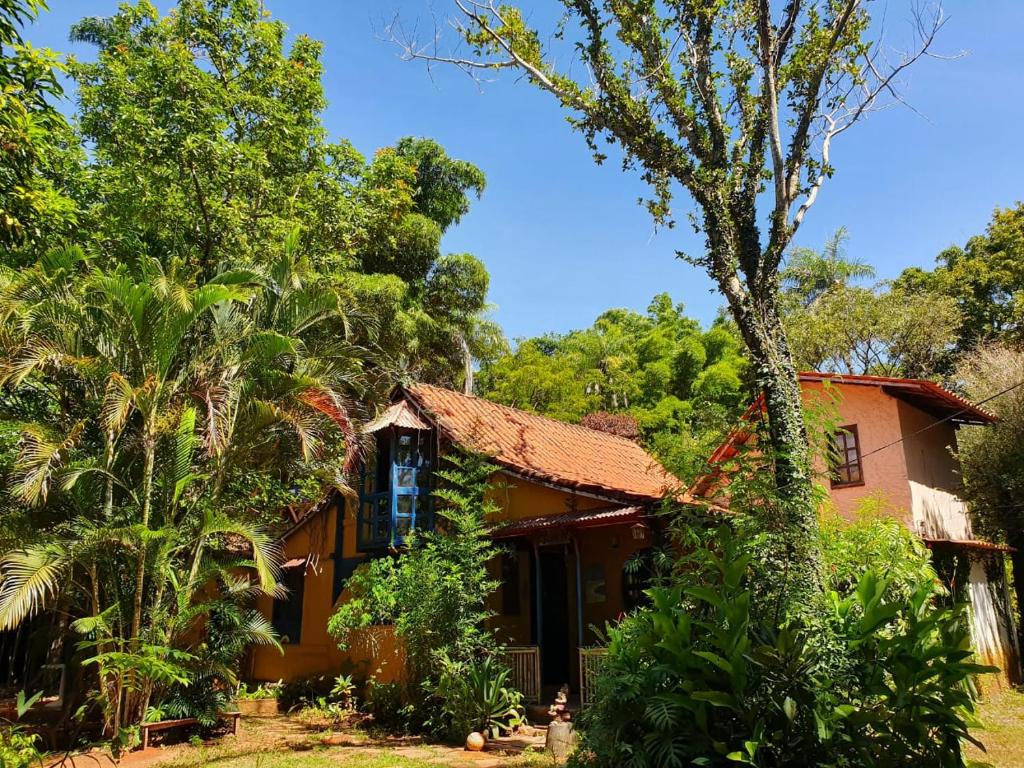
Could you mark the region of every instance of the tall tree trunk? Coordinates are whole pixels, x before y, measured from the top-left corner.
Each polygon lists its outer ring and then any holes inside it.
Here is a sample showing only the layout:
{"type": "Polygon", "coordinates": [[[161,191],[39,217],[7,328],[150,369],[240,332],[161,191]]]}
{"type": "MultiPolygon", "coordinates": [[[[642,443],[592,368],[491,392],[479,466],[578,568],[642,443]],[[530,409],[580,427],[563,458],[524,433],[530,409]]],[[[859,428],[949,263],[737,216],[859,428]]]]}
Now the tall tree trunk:
{"type": "MultiPolygon", "coordinates": [[[[146,542],[141,542],[136,572],[130,640],[133,651],[138,650],[142,616],[143,600],[143,592],[148,548],[146,542]]],[[[155,456],[155,442],[150,434],[144,437],[144,448],[145,454],[144,463],[142,509],[142,517],[141,524],[144,530],[148,531],[152,499],[152,491],[155,456]]]]}
{"type": "MultiPolygon", "coordinates": [[[[148,557],[148,543],[141,540],[136,570],[130,642],[131,652],[137,652],[141,644],[141,629],[143,609],[146,565],[148,557]]],[[[144,456],[142,499],[142,517],[141,524],[144,532],[148,532],[151,509],[156,446],[152,424],[147,422],[146,432],[143,438],[144,456]]],[[[132,686],[122,711],[123,720],[122,725],[132,725],[141,720],[144,714],[143,705],[146,696],[139,691],[137,672],[131,671],[132,686]]]]}
{"type": "Polygon", "coordinates": [[[752,357],[758,387],[763,392],[768,423],[768,453],[774,469],[775,502],[764,504],[756,511],[764,515],[763,530],[770,538],[769,566],[777,576],[780,611],[788,614],[810,605],[822,594],[822,579],[818,538],[818,511],[814,503],[812,465],[804,416],[800,385],[780,315],[775,287],[762,288],[760,296],[745,295],[740,301],[730,300],[730,307],[752,357]]]}
{"type": "Polygon", "coordinates": [[[474,384],[474,378],[472,354],[464,335],[460,333],[457,336],[462,355],[464,371],[464,378],[463,389],[465,394],[469,395],[473,394],[474,384]]]}

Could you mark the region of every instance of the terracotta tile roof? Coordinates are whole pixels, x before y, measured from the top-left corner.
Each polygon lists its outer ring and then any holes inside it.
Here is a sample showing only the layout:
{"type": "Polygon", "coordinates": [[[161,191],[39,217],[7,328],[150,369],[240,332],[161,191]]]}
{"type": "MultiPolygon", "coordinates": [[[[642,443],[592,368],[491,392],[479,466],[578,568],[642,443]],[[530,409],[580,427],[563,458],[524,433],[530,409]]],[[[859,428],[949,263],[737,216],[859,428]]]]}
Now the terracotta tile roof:
{"type": "Polygon", "coordinates": [[[539,531],[563,528],[585,528],[624,524],[639,520],[649,515],[648,511],[638,506],[593,510],[584,510],[556,515],[544,515],[520,519],[498,524],[492,533],[495,538],[506,538],[525,535],[539,531]]]}
{"type": "Polygon", "coordinates": [[[631,500],[654,501],[681,487],[678,479],[671,475],[636,442],[606,433],[532,414],[480,398],[429,385],[417,384],[405,390],[415,405],[455,443],[492,456],[492,461],[525,477],[593,494],[631,500]]]}
{"type": "Polygon", "coordinates": [[[921,537],[928,547],[943,546],[957,547],[987,551],[1010,553],[1017,551],[1012,547],[978,539],[945,539],[941,538],[921,537]]]}
{"type": "Polygon", "coordinates": [[[866,375],[841,374],[817,372],[801,372],[798,377],[802,383],[827,381],[834,384],[871,386],[880,387],[886,392],[954,423],[981,424],[993,423],[998,420],[993,414],[940,385],[928,380],[866,375]]]}

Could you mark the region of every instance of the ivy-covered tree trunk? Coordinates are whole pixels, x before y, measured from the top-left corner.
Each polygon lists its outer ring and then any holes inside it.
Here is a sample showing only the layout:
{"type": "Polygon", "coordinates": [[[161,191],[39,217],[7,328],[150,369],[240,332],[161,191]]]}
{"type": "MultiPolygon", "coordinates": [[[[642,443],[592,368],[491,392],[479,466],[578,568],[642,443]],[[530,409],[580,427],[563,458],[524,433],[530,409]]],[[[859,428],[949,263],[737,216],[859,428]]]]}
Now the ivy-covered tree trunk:
{"type": "Polygon", "coordinates": [[[776,498],[760,507],[763,529],[775,544],[775,550],[767,555],[780,569],[781,591],[786,597],[786,602],[795,606],[803,604],[821,587],[817,538],[818,520],[812,490],[812,462],[804,416],[800,384],[779,313],[777,291],[771,290],[765,295],[756,298],[748,294],[743,301],[729,306],[751,354],[757,385],[763,394],[767,423],[768,445],[764,447],[773,467],[776,498]]]}
{"type": "MultiPolygon", "coordinates": [[[[704,253],[681,257],[705,268],[724,295],[748,347],[765,399],[775,477],[774,497],[753,506],[778,510],[764,531],[776,542],[770,549],[786,576],[782,584],[817,588],[816,519],[800,390],[778,309],[778,273],[786,250],[831,172],[830,143],[876,106],[879,96],[894,96],[893,77],[924,55],[944,21],[940,11],[929,19],[916,18],[920,46],[891,67],[883,63],[878,44],[868,38],[872,20],[862,0],[838,0],[824,4],[793,0],[728,3],[712,0],[662,3],[565,0],[565,13],[553,35],[532,28],[524,11],[501,0],[454,0],[457,18],[452,23],[471,53],[436,54],[437,46],[395,37],[407,58],[446,62],[472,74],[509,68],[523,72],[527,81],[555,96],[600,163],[608,159],[605,141],[621,148],[624,169],[638,168],[654,194],[645,203],[656,224],[674,226],[673,196],[684,189],[696,205],[689,222],[706,237],[704,253]],[[579,67],[563,66],[566,57],[579,67]]],[[[804,600],[806,590],[796,589],[791,600],[804,600]]]]}

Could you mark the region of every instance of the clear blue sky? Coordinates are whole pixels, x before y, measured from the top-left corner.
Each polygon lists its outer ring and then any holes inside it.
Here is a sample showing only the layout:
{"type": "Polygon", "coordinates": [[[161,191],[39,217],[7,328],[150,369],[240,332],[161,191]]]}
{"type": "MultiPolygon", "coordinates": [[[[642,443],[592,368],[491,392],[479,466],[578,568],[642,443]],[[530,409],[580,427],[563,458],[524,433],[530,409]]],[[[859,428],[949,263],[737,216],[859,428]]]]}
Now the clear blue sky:
{"type": "MultiPolygon", "coordinates": [[[[702,241],[685,226],[655,234],[646,213],[635,203],[645,187],[613,163],[595,167],[579,135],[572,132],[551,98],[506,75],[480,89],[463,74],[441,68],[430,77],[421,64],[400,62],[396,50],[376,37],[394,10],[432,30],[431,11],[443,17],[451,0],[268,0],[266,5],[296,33],[308,34],[325,42],[326,124],[331,136],[348,138],[367,155],[407,134],[434,137],[454,156],[474,162],[487,173],[488,189],[466,218],[444,238],[445,251],[470,251],[485,261],[491,273],[496,317],[511,338],[586,326],[604,309],[618,305],[643,310],[653,294],[666,290],[706,324],[722,303],[705,275],[674,258],[674,250],[699,251],[702,241]]],[[[950,18],[937,45],[940,53],[968,52],[957,61],[924,61],[908,74],[904,94],[927,120],[903,108],[877,113],[836,141],[832,160],[837,169],[799,234],[798,243],[816,247],[839,225],[851,231],[850,254],[873,263],[882,278],[894,276],[907,265],[931,266],[936,252],[983,230],[993,209],[1024,198],[1024,153],[1021,142],[1024,107],[1020,33],[1024,26],[1024,4],[1018,0],[954,0],[945,7],[950,18]]],[[[26,35],[35,44],[88,56],[88,48],[67,43],[68,25],[82,16],[110,14],[117,0],[50,0],[51,8],[26,35]]],[[[887,23],[897,41],[906,38],[909,2],[888,2],[887,23]]],[[[548,17],[555,0],[533,0],[539,20],[548,17]]],[[[688,200],[678,199],[677,210],[689,207],[688,200]]]]}

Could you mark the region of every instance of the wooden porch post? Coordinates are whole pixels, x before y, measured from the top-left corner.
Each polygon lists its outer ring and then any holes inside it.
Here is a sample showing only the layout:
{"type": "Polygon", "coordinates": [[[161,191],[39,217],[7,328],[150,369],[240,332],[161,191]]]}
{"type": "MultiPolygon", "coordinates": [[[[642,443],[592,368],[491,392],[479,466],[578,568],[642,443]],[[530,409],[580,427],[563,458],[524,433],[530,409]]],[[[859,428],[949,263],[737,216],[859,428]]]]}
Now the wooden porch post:
{"type": "Polygon", "coordinates": [[[577,651],[583,647],[583,603],[582,586],[581,563],[580,550],[577,537],[573,533],[572,538],[575,560],[576,592],[577,624],[577,651]]]}
{"type": "Polygon", "coordinates": [[[535,575],[535,597],[534,595],[535,609],[536,636],[538,648],[542,645],[542,632],[543,628],[542,607],[542,591],[541,568],[538,543],[535,538],[533,544],[535,575]]]}

